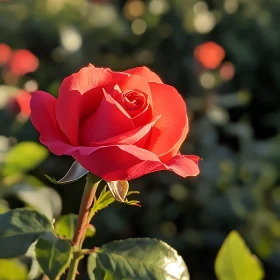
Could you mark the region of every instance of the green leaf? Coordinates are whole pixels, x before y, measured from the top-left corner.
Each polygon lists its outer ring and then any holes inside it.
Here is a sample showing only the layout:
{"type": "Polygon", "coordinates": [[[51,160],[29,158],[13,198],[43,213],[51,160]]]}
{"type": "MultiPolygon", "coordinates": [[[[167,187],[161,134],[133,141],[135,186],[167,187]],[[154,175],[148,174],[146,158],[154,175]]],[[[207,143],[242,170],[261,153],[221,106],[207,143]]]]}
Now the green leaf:
{"type": "Polygon", "coordinates": [[[0,259],[0,279],[3,280],[24,280],[28,279],[28,272],[26,266],[22,263],[16,259],[0,259]]]}
{"type": "Polygon", "coordinates": [[[55,178],[53,178],[46,174],[43,175],[50,181],[50,182],[54,184],[58,184],[58,183],[55,178]]]}
{"type": "MultiPolygon", "coordinates": [[[[91,210],[91,214],[94,214],[99,211],[107,207],[111,204],[116,200],[113,195],[111,190],[107,190],[107,186],[105,186],[102,190],[98,198],[96,199],[95,197],[93,206],[91,210]]],[[[125,197],[124,201],[118,201],[129,205],[137,206],[140,206],[139,201],[133,200],[130,201],[126,198],[125,197]]],[[[139,192],[137,191],[129,191],[128,193],[127,191],[126,197],[128,196],[132,194],[139,194],[139,192]]]]}
{"type": "Polygon", "coordinates": [[[75,229],[78,216],[75,214],[68,214],[70,215],[65,215],[60,217],[59,219],[55,224],[55,231],[59,236],[67,238],[68,240],[72,240],[75,232],[75,229]]]}
{"type": "Polygon", "coordinates": [[[48,150],[45,147],[34,142],[21,142],[12,148],[7,154],[5,159],[5,163],[3,171],[4,176],[12,175],[12,174],[25,172],[34,168],[47,158],[48,154],[48,150]]]}
{"type": "Polygon", "coordinates": [[[39,238],[35,248],[36,257],[42,269],[47,276],[52,280],[58,279],[68,266],[70,262],[72,255],[72,248],[70,242],[65,239],[61,239],[52,232],[48,232],[43,235],[39,238]]]}
{"type": "Polygon", "coordinates": [[[74,161],[74,162],[64,177],[57,181],[55,178],[51,178],[51,177],[45,174],[45,177],[55,184],[65,184],[72,183],[78,180],[87,174],[89,172],[85,168],[76,161],[74,161]]]}
{"type": "MultiPolygon", "coordinates": [[[[74,214],[70,214],[62,216],[61,216],[59,220],[56,222],[55,226],[55,230],[56,232],[59,236],[67,238],[68,240],[72,240],[73,239],[76,225],[77,224],[78,216],[74,214]]],[[[89,225],[86,232],[86,237],[92,237],[95,233],[95,229],[93,225],[89,225]]]]}
{"type": "Polygon", "coordinates": [[[224,242],[217,256],[215,263],[215,270],[218,280],[257,280],[263,279],[264,275],[263,269],[261,264],[255,255],[251,254],[244,241],[241,237],[236,231],[232,231],[228,236],[224,242]]]}
{"type": "Polygon", "coordinates": [[[96,260],[97,254],[91,254],[88,259],[88,264],[87,268],[89,277],[90,280],[93,280],[106,279],[105,276],[106,272],[99,267],[97,265],[96,260]]]}
{"type": "Polygon", "coordinates": [[[0,214],[2,214],[8,211],[9,210],[9,206],[7,202],[5,200],[1,200],[0,198],[0,214]]]}
{"type": "Polygon", "coordinates": [[[105,208],[111,204],[115,201],[115,199],[112,194],[111,191],[107,191],[107,187],[105,186],[102,190],[97,200],[95,197],[93,208],[92,206],[92,208],[91,212],[95,213],[105,208]]]}
{"type": "Polygon", "coordinates": [[[31,260],[30,266],[28,274],[28,279],[37,279],[42,273],[41,267],[40,266],[36,258],[35,251],[35,246],[37,242],[36,240],[34,243],[32,243],[25,255],[25,256],[31,260]]]}
{"type": "Polygon", "coordinates": [[[18,184],[13,187],[15,193],[18,198],[24,202],[27,206],[31,206],[33,208],[37,211],[44,214],[46,216],[51,220],[56,217],[60,215],[62,207],[61,199],[58,193],[53,189],[46,187],[34,187],[28,184],[22,183],[23,184],[18,184]]]}
{"type": "Polygon", "coordinates": [[[20,256],[26,253],[30,245],[42,234],[48,231],[52,231],[52,226],[50,222],[47,217],[35,211],[30,210],[28,209],[22,208],[6,212],[0,215],[0,258],[10,258],[20,256]]]}
{"type": "Polygon", "coordinates": [[[95,272],[105,275],[105,278],[99,278],[102,279],[110,279],[119,280],[123,279],[130,280],[136,279],[149,280],[165,279],[176,280],[189,280],[189,275],[187,267],[182,258],[175,250],[165,243],[156,239],[144,238],[137,238],[120,241],[115,241],[104,245],[94,253],[89,256],[88,263],[88,271],[91,280],[95,280],[99,279],[92,276],[95,272]]]}

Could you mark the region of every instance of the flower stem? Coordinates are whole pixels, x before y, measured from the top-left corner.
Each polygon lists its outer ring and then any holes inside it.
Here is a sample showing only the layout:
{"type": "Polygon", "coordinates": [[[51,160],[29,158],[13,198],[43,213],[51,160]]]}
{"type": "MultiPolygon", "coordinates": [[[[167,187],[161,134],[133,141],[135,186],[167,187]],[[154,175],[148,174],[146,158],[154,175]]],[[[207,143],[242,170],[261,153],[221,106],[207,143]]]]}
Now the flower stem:
{"type": "MultiPolygon", "coordinates": [[[[94,199],[96,191],[101,179],[90,173],[88,173],[87,177],[87,181],[85,186],[83,195],[82,200],[80,206],[79,214],[76,228],[74,236],[72,242],[72,246],[75,253],[82,248],[82,245],[86,231],[88,221],[88,217],[90,209],[94,199]]],[[[67,280],[75,280],[77,272],[79,262],[81,258],[75,254],[74,254],[69,267],[67,276],[67,280]]]]}
{"type": "Polygon", "coordinates": [[[75,257],[75,254],[71,262],[69,267],[67,276],[67,280],[75,280],[77,272],[79,261],[79,259],[75,257]]]}

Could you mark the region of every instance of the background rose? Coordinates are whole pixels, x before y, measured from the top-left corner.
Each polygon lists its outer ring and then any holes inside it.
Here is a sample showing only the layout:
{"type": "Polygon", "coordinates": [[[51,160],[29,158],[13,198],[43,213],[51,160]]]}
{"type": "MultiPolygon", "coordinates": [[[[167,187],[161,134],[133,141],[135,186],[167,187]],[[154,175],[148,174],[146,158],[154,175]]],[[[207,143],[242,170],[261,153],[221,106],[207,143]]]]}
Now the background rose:
{"type": "Polygon", "coordinates": [[[148,173],[160,170],[171,170],[184,177],[197,175],[199,171],[197,164],[199,159],[197,156],[181,156],[178,151],[188,132],[188,122],[185,104],[179,93],[172,87],[162,83],[161,79],[146,67],[133,68],[124,72],[114,72],[109,69],[96,68],[91,65],[64,79],[60,87],[58,100],[46,92],[38,91],[33,95],[31,102],[31,118],[32,122],[40,134],[40,141],[48,147],[56,155],[70,155],[88,170],[106,180],[127,180],[136,178],[148,173]]]}
{"type": "Polygon", "coordinates": [[[18,76],[23,76],[27,74],[28,73],[33,72],[38,68],[39,64],[38,58],[31,52],[28,50],[24,49],[20,49],[13,52],[10,59],[9,64],[9,68],[11,72],[18,76]]]}

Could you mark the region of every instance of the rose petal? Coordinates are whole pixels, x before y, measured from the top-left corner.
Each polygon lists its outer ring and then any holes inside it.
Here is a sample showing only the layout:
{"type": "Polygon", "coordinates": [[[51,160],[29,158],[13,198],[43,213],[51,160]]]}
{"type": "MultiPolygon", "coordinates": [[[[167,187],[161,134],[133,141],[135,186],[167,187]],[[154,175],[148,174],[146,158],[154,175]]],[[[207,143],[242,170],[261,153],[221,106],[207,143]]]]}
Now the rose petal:
{"type": "MultiPolygon", "coordinates": [[[[146,106],[144,107],[142,112],[138,112],[137,116],[135,116],[133,120],[135,124],[136,127],[141,126],[152,120],[152,116],[153,103],[151,95],[151,92],[149,84],[141,77],[137,75],[132,75],[128,77],[119,81],[118,85],[121,91],[117,97],[118,92],[116,90],[115,92],[114,99],[116,99],[121,105],[122,101],[121,102],[122,95],[121,97],[122,92],[128,91],[139,90],[143,93],[145,94],[146,100],[146,106]]],[[[158,114],[153,114],[156,115],[158,114]]]]}
{"type": "Polygon", "coordinates": [[[130,145],[118,145],[116,146],[112,146],[95,148],[88,148],[87,155],[83,155],[82,151],[78,151],[72,154],[72,155],[81,165],[92,173],[107,181],[124,180],[131,180],[152,172],[163,170],[168,170],[173,171],[182,176],[194,176],[198,174],[198,169],[197,164],[186,156],[177,155],[173,160],[170,160],[170,166],[161,162],[156,155],[146,150],[130,145]],[[92,153],[88,153],[92,149],[92,153]]]}
{"type": "Polygon", "coordinates": [[[180,138],[176,144],[173,147],[170,151],[163,155],[159,157],[162,162],[166,162],[167,161],[178,153],[178,151],[180,148],[186,137],[189,130],[188,121],[187,119],[187,126],[185,127],[183,132],[180,138]]]}
{"type": "Polygon", "coordinates": [[[122,92],[129,90],[134,90],[136,89],[141,91],[145,93],[149,96],[151,95],[151,93],[149,85],[145,79],[137,75],[130,75],[125,78],[121,80],[120,80],[118,84],[122,92]]]}
{"type": "Polygon", "coordinates": [[[102,90],[102,86],[112,82],[112,80],[120,80],[128,75],[120,72],[113,72],[109,69],[101,68],[96,68],[91,65],[83,68],[78,72],[73,74],[63,80],[59,90],[59,95],[56,107],[56,117],[60,127],[70,141],[72,145],[78,145],[78,134],[80,121],[86,117],[93,114],[97,109],[103,97],[102,90]]]}
{"type": "Polygon", "coordinates": [[[82,107],[83,109],[81,113],[81,120],[83,120],[87,118],[93,114],[97,109],[103,97],[103,90],[105,90],[108,94],[113,95],[114,93],[114,88],[117,83],[120,82],[128,77],[128,74],[121,72],[114,72],[109,69],[105,69],[107,70],[107,80],[101,83],[96,87],[92,88],[83,94],[82,99],[83,100],[82,107]]]}
{"type": "Polygon", "coordinates": [[[148,68],[144,66],[142,67],[138,67],[124,71],[127,73],[135,75],[138,75],[145,79],[148,83],[150,82],[161,83],[162,85],[162,82],[158,75],[153,72],[148,68]]]}
{"type": "Polygon", "coordinates": [[[85,146],[89,145],[92,142],[96,142],[103,141],[107,139],[124,133],[133,130],[135,127],[133,122],[131,118],[123,108],[108,94],[104,91],[102,100],[96,112],[84,122],[81,128],[80,133],[80,143],[85,146]]]}
{"type": "Polygon", "coordinates": [[[67,143],[68,141],[64,134],[61,131],[59,127],[55,118],[55,112],[56,100],[53,96],[48,93],[41,91],[37,91],[33,93],[30,104],[31,112],[30,119],[36,129],[40,134],[40,142],[48,147],[51,152],[57,155],[64,155],[71,146],[67,143]]]}
{"type": "Polygon", "coordinates": [[[153,115],[161,114],[162,116],[152,129],[151,136],[146,147],[145,148],[160,157],[168,153],[173,150],[172,154],[176,154],[179,148],[185,137],[187,130],[187,119],[186,108],[185,103],[183,99],[176,89],[170,86],[163,84],[149,83],[151,89],[153,102],[153,115]],[[174,151],[174,147],[176,148],[174,151]]]}
{"type": "MultiPolygon", "coordinates": [[[[111,77],[107,70],[102,68],[95,68],[91,66],[83,68],[78,72],[71,75],[63,80],[59,90],[59,96],[57,101],[56,110],[56,117],[58,122],[61,129],[69,139],[72,145],[78,145],[78,135],[79,125],[82,109],[83,102],[81,97],[83,94],[91,89],[96,87],[108,80],[111,77]]],[[[103,96],[96,94],[91,94],[91,102],[88,104],[91,106],[93,111],[97,108],[103,96]]]]}
{"type": "Polygon", "coordinates": [[[198,163],[200,159],[198,156],[192,155],[181,155],[177,154],[177,155],[171,158],[166,164],[170,169],[172,171],[183,177],[192,176],[196,176],[199,174],[199,170],[198,163]]]}
{"type": "Polygon", "coordinates": [[[149,165],[149,160],[144,161],[140,160],[136,157],[126,152],[121,151],[117,146],[112,146],[101,149],[101,147],[88,156],[83,156],[77,151],[73,156],[83,167],[87,169],[92,173],[98,176],[107,181],[124,180],[128,180],[139,177],[143,175],[160,169],[161,164],[155,161],[155,162],[149,165]],[[107,163],[110,162],[110,164],[107,163]]]}
{"type": "Polygon", "coordinates": [[[135,129],[111,138],[106,139],[102,141],[96,142],[92,142],[91,141],[90,146],[99,146],[112,145],[117,143],[119,144],[123,144],[132,145],[134,144],[139,147],[142,147],[145,143],[149,135],[149,133],[157,120],[161,117],[160,116],[159,114],[158,116],[154,117],[152,121],[145,125],[140,127],[135,128],[135,129]]]}

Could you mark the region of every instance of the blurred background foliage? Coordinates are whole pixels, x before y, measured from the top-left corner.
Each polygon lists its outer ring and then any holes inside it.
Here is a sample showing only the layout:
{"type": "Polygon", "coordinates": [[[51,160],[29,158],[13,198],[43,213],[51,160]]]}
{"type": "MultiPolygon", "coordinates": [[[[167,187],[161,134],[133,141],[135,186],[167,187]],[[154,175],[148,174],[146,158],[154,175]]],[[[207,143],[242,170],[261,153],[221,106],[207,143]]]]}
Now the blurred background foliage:
{"type": "MultiPolygon", "coordinates": [[[[280,0],[146,0],[124,0],[120,1],[98,0],[1,0],[0,5],[0,161],[0,211],[27,205],[41,211],[51,218],[57,218],[62,214],[77,213],[84,183],[83,179],[71,185],[59,186],[52,185],[43,175],[47,174],[59,179],[65,174],[73,161],[71,158],[54,156],[38,143],[38,135],[29,120],[29,101],[32,92],[38,88],[57,96],[59,86],[63,78],[89,63],[118,70],[146,65],[159,74],[165,83],[175,86],[186,100],[190,122],[190,132],[182,148],[183,153],[200,155],[204,160],[200,163],[201,173],[198,177],[183,179],[169,172],[158,172],[130,182],[131,189],[140,191],[138,198],[143,208],[133,207],[117,203],[101,212],[94,219],[96,234],[94,239],[88,239],[86,246],[96,246],[115,239],[147,236],[162,239],[178,250],[183,256],[189,268],[192,280],[215,279],[214,260],[222,243],[229,232],[234,229],[240,233],[251,249],[261,260],[264,266],[267,279],[275,280],[280,279],[280,193],[279,185],[280,153],[280,51],[280,0]]],[[[15,260],[7,265],[17,267],[21,276],[4,279],[25,279],[28,270],[15,260]]],[[[36,277],[36,264],[24,259],[24,263],[30,268],[29,278],[36,277]]],[[[82,262],[80,279],[86,279],[82,262]]]]}

